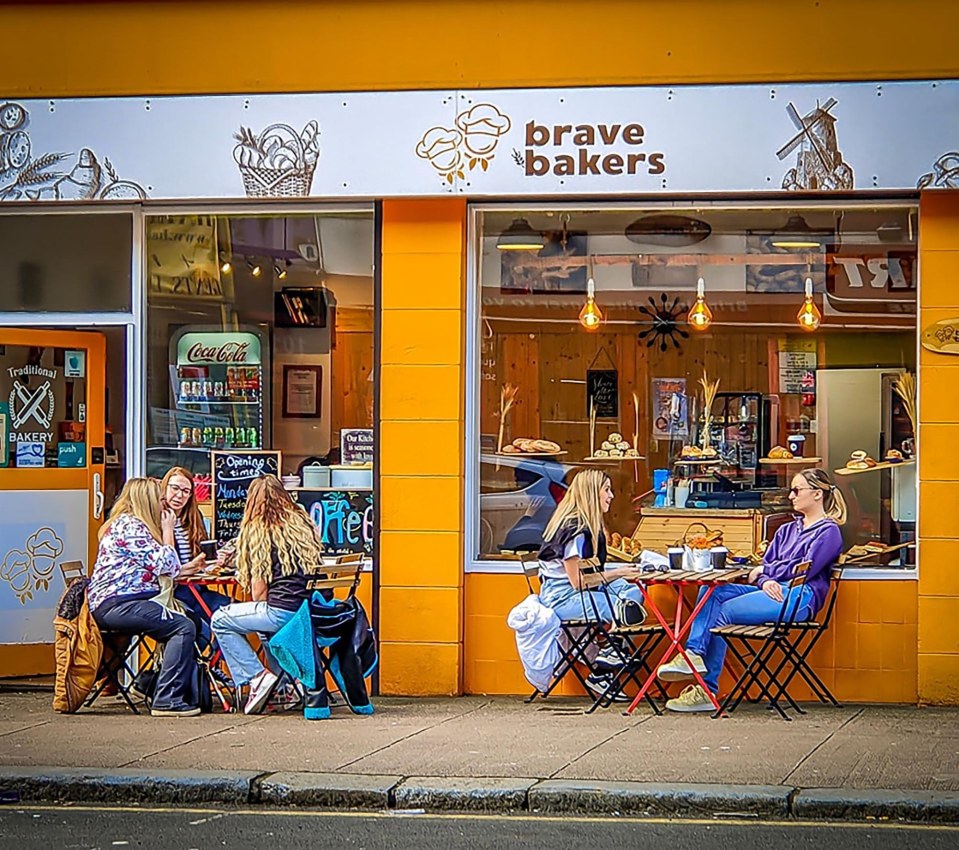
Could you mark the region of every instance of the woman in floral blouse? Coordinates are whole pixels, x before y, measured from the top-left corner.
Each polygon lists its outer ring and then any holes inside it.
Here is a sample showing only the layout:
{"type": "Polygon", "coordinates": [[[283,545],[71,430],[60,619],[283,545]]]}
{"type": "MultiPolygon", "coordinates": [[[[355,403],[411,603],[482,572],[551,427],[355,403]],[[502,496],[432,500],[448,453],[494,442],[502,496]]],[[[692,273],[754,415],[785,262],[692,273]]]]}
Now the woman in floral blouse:
{"type": "Polygon", "coordinates": [[[200,709],[191,703],[196,668],[194,654],[195,626],[191,619],[166,608],[153,598],[160,592],[159,576],[176,577],[195,573],[203,567],[203,554],[181,566],[175,547],[163,544],[164,535],[171,540],[175,518],[173,511],[160,508],[160,490],[156,481],[145,478],[131,478],[125,485],[100,533],[99,550],[88,590],[89,605],[94,619],[100,627],[130,634],[144,634],[165,645],[151,712],[153,716],[195,716],[200,709]]]}

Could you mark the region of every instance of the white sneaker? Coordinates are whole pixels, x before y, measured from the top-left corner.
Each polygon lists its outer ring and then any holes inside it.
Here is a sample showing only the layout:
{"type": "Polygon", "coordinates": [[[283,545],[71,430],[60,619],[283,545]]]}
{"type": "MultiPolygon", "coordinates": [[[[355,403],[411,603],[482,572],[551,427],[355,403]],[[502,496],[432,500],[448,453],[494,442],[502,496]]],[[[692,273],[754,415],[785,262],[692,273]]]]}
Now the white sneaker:
{"type": "MultiPolygon", "coordinates": [[[[694,677],[692,671],[682,654],[677,654],[671,661],[660,666],[657,671],[657,676],[664,681],[680,681],[694,677]]],[[[707,672],[706,664],[699,655],[687,649],[686,653],[698,673],[703,674],[707,672]]]]}
{"type": "Polygon", "coordinates": [[[257,713],[265,704],[278,680],[278,676],[267,669],[265,669],[250,682],[248,698],[244,707],[244,714],[248,715],[257,713]]]}
{"type": "Polygon", "coordinates": [[[714,712],[716,708],[706,691],[696,683],[685,688],[678,697],[667,701],[665,705],[666,709],[675,712],[714,712]]]}
{"type": "Polygon", "coordinates": [[[624,663],[624,659],[629,656],[608,644],[599,652],[594,660],[594,666],[599,670],[605,671],[618,670],[624,663]]]}

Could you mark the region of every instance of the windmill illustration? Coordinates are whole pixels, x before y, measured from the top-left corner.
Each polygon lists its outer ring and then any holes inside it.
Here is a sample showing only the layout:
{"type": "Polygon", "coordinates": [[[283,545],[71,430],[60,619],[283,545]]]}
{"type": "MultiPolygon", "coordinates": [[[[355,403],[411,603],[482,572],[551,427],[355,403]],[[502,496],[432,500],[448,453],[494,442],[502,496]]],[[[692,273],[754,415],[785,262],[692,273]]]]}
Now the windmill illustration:
{"type": "Polygon", "coordinates": [[[781,161],[798,149],[795,167],[789,169],[783,179],[783,188],[791,191],[852,190],[854,181],[853,169],[844,162],[839,148],[835,125],[837,118],[829,111],[838,104],[834,98],[830,98],[806,115],[801,117],[791,101],[787,106],[787,113],[799,132],[776,153],[781,161]]]}

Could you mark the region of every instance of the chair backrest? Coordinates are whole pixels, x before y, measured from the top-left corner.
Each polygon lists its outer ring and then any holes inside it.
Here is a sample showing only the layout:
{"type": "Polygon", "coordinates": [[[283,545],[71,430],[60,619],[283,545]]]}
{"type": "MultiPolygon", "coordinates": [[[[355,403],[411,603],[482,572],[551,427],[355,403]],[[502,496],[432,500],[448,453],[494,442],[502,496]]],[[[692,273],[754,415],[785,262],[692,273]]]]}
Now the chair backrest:
{"type": "Polygon", "coordinates": [[[836,603],[836,602],[844,568],[837,563],[831,570],[831,577],[830,588],[820,625],[822,630],[826,630],[830,623],[836,603]]]}
{"type": "MultiPolygon", "coordinates": [[[[787,594],[784,598],[776,623],[777,627],[792,622],[798,612],[802,594],[787,594]]],[[[790,589],[804,586],[808,575],[808,571],[812,564],[811,560],[797,564],[794,568],[790,584],[790,589]]]]}
{"type": "Polygon", "coordinates": [[[334,590],[339,588],[348,587],[348,598],[353,596],[360,581],[366,557],[361,553],[340,556],[319,564],[307,573],[307,585],[310,590],[334,590]]]}
{"type": "Polygon", "coordinates": [[[78,579],[87,578],[86,570],[82,561],[77,560],[73,561],[68,561],[60,562],[59,566],[65,585],[68,586],[78,579]]]}
{"type": "Polygon", "coordinates": [[[533,580],[538,578],[539,574],[539,561],[538,552],[529,552],[521,554],[519,561],[530,594],[538,593],[534,586],[533,580]]]}
{"type": "Polygon", "coordinates": [[[581,588],[586,589],[592,589],[606,584],[606,578],[598,558],[594,557],[579,560],[579,567],[581,579],[581,588]]]}

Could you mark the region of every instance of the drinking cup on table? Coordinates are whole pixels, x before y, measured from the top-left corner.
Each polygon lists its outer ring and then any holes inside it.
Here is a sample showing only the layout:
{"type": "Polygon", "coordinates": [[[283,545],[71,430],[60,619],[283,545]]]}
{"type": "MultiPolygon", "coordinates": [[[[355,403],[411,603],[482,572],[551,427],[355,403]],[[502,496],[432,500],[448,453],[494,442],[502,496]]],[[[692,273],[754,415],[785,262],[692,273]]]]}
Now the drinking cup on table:
{"type": "Polygon", "coordinates": [[[215,562],[217,553],[217,540],[206,540],[200,542],[200,548],[201,552],[206,558],[209,565],[215,562]]]}
{"type": "Polygon", "coordinates": [[[680,547],[671,547],[668,549],[669,567],[670,569],[679,571],[683,569],[684,548],[680,547]]]}
{"type": "Polygon", "coordinates": [[[713,547],[710,551],[710,565],[713,570],[721,570],[726,568],[728,551],[726,547],[713,547]]]}

